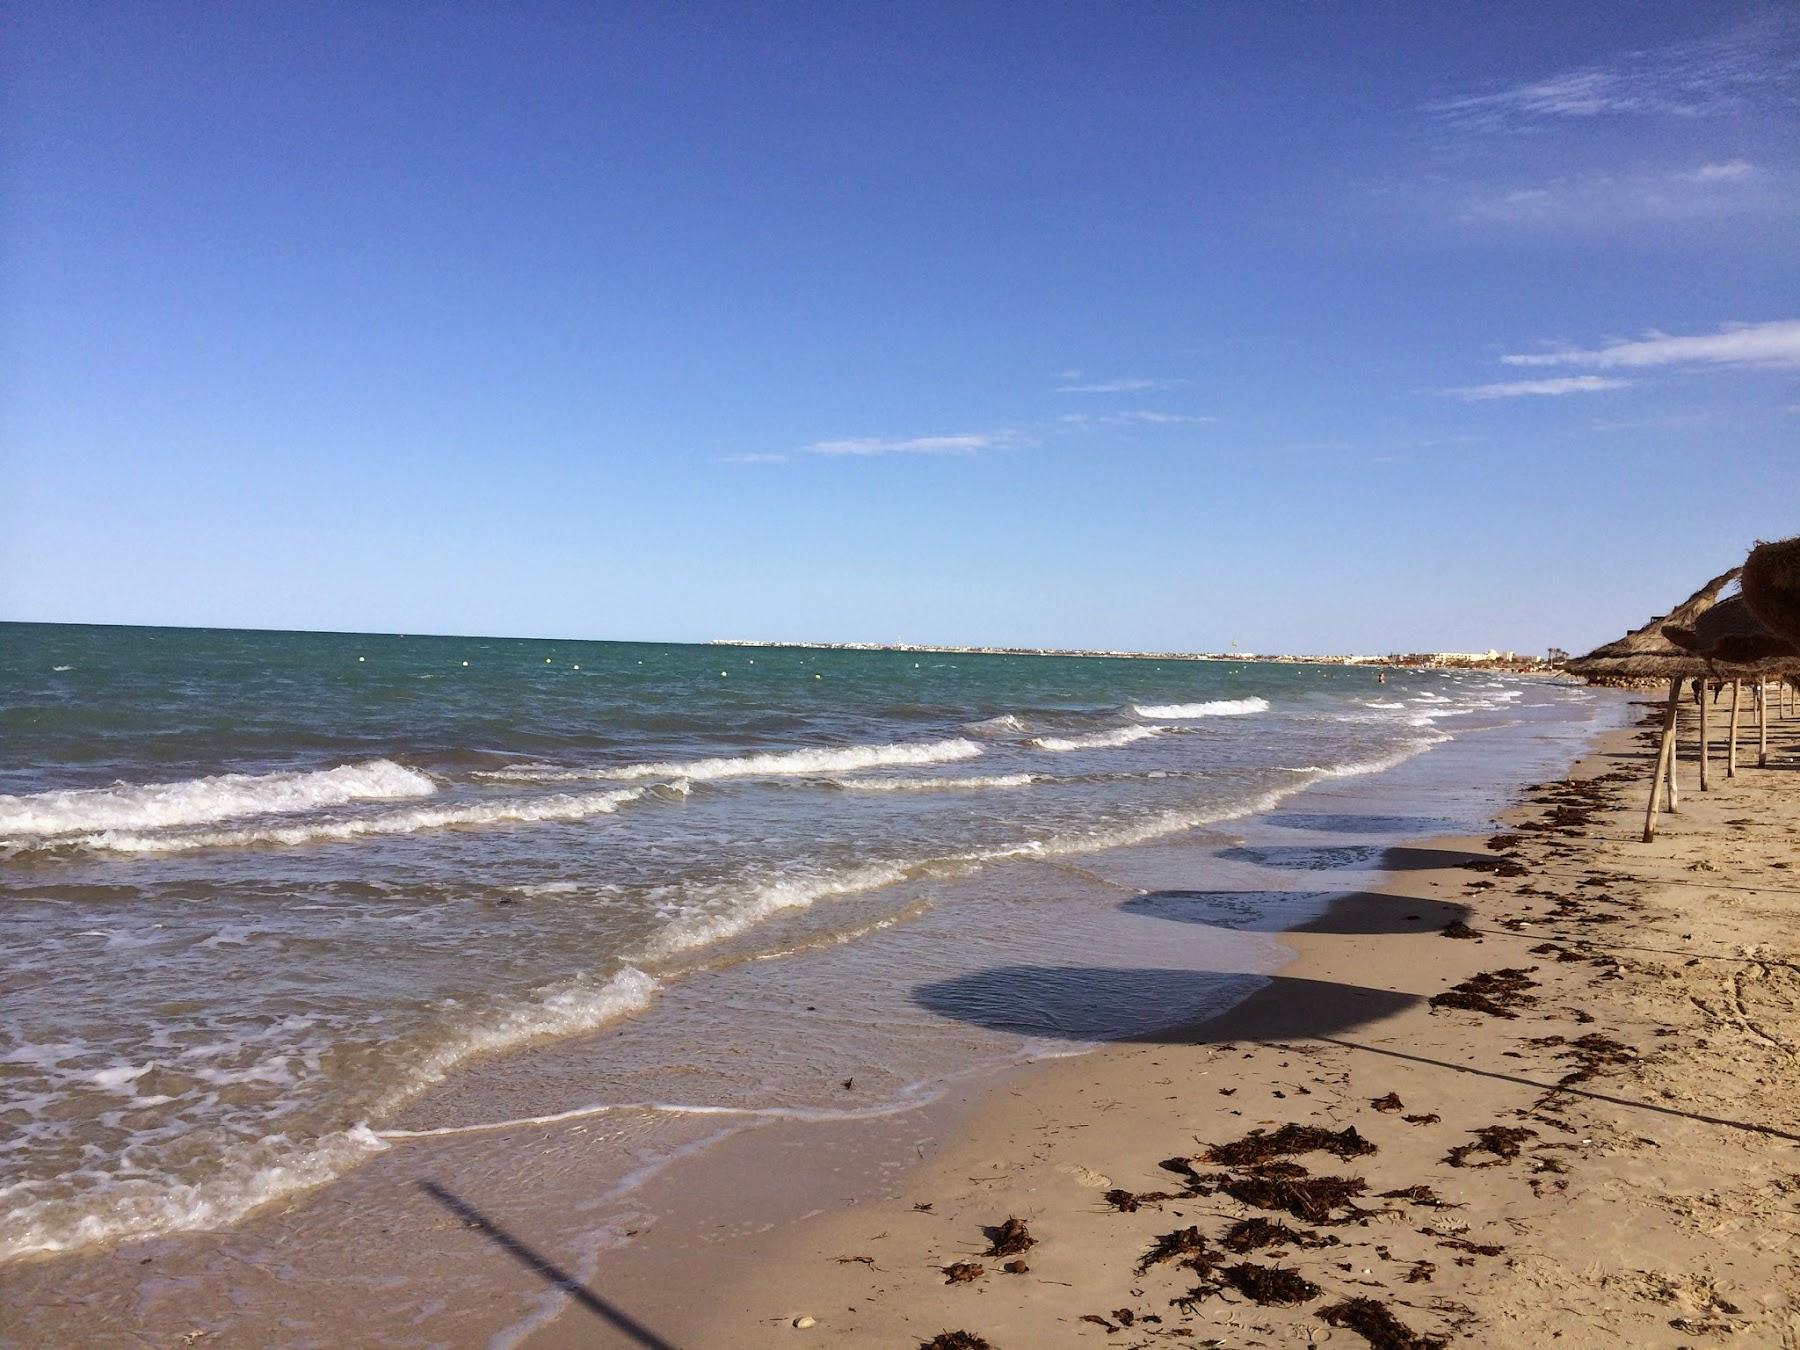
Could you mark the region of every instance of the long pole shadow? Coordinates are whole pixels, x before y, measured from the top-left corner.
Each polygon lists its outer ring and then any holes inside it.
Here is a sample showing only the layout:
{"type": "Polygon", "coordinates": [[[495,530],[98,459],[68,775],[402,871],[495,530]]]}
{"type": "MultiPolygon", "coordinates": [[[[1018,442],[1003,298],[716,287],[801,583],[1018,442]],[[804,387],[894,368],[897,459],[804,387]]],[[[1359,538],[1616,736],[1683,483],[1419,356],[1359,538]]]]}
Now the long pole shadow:
{"type": "Polygon", "coordinates": [[[463,1221],[466,1226],[483,1234],[522,1265],[531,1270],[595,1316],[647,1350],[680,1350],[628,1315],[589,1290],[575,1277],[492,1221],[462,1198],[430,1181],[418,1181],[417,1187],[463,1221]]]}
{"type": "Polygon", "coordinates": [[[1800,1135],[1766,1125],[1688,1111],[1561,1084],[1541,1082],[1530,1078],[1457,1064],[1420,1055],[1364,1044],[1329,1036],[1319,1036],[1314,1039],[1341,1047],[1537,1089],[1549,1093],[1562,1093],[1619,1106],[1715,1125],[1793,1142],[1800,1143],[1800,1135]]]}

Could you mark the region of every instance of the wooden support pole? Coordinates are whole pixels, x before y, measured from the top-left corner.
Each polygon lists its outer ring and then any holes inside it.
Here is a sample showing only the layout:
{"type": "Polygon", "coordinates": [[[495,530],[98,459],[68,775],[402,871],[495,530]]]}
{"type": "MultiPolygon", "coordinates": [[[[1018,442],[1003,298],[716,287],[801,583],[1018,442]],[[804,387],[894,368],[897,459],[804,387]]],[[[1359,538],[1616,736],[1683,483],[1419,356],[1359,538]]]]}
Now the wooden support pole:
{"type": "Polygon", "coordinates": [[[1643,841],[1648,844],[1655,839],[1656,817],[1668,763],[1671,757],[1682,681],[1678,679],[1672,681],[1666,706],[1664,724],[1653,769],[1651,788],[1645,822],[1643,841]]]}
{"type": "Polygon", "coordinates": [[[1709,754],[1708,695],[1707,682],[1703,680],[1696,684],[1700,692],[1698,714],[1698,778],[1700,791],[1704,792],[1709,790],[1709,754]]]}
{"type": "Polygon", "coordinates": [[[1732,697],[1729,720],[1728,741],[1726,764],[1726,778],[1736,778],[1736,757],[1739,721],[1740,697],[1740,681],[1734,679],[1732,683],[1732,697]]]}
{"type": "Polygon", "coordinates": [[[1759,736],[1758,759],[1758,768],[1767,768],[1767,713],[1766,682],[1759,681],[1757,695],[1758,729],[1759,736]]]}

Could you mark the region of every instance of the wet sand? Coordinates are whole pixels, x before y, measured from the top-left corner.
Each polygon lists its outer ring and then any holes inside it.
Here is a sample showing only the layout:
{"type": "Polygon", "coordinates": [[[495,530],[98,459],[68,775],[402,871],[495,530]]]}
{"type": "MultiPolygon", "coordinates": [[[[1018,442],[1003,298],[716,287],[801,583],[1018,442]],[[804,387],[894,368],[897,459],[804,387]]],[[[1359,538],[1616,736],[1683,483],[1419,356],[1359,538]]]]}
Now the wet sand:
{"type": "MultiPolygon", "coordinates": [[[[1769,769],[1743,754],[1734,780],[1715,759],[1711,792],[1696,792],[1690,751],[1679,815],[1665,815],[1656,844],[1640,843],[1648,731],[1611,732],[1565,779],[1534,789],[1493,838],[1439,839],[1389,851],[1384,879],[1285,939],[1297,956],[1268,987],[1220,1018],[1022,1072],[970,1100],[892,1126],[912,1136],[920,1162],[901,1172],[873,1170],[817,1130],[766,1129],[730,1142],[644,1207],[662,1214],[656,1241],[608,1254],[595,1286],[647,1329],[642,1340],[575,1304],[531,1337],[531,1346],[666,1344],[693,1347],[928,1344],[945,1333],[968,1332],[967,1346],[1345,1343],[1679,1346],[1727,1338],[1757,1346],[1800,1344],[1800,985],[1793,918],[1800,907],[1800,722],[1773,723],[1769,769]],[[1338,1134],[1339,1156],[1272,1133],[1291,1125],[1338,1134]],[[1006,1242],[1000,1227],[1016,1217],[1031,1243],[1006,1242]],[[792,1221],[797,1195],[821,1211],[792,1221]],[[1262,1147],[1211,1152],[1253,1136],[1262,1147]]],[[[1157,994],[1143,971],[1112,973],[1157,994]]]]}

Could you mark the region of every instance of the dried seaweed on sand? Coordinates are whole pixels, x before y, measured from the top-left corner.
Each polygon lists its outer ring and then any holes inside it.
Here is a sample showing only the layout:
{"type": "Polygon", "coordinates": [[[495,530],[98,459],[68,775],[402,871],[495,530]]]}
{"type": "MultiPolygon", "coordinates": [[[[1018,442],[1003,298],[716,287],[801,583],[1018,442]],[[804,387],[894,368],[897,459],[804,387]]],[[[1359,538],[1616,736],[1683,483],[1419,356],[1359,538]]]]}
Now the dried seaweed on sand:
{"type": "Polygon", "coordinates": [[[1320,1310],[1317,1315],[1331,1325],[1345,1327],[1356,1332],[1378,1350],[1444,1350],[1448,1343],[1444,1338],[1421,1335],[1406,1327],[1386,1306],[1371,1298],[1356,1297],[1320,1310]]]}

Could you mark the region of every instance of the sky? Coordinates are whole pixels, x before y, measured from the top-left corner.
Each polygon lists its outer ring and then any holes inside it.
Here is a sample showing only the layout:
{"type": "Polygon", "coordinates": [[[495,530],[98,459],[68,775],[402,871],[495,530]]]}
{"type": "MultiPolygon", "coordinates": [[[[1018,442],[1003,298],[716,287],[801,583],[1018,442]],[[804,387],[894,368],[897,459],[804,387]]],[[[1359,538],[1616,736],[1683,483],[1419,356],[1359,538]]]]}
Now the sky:
{"type": "Polygon", "coordinates": [[[1788,4],[1159,3],[1009,4],[63,4],[5,7],[0,74],[0,619],[669,640],[737,637],[1306,652],[1587,648],[1665,609],[1761,539],[1800,532],[1800,9],[1788,4]]]}

